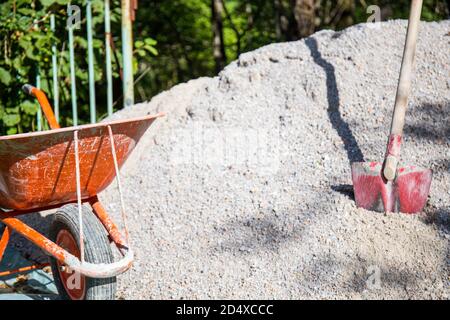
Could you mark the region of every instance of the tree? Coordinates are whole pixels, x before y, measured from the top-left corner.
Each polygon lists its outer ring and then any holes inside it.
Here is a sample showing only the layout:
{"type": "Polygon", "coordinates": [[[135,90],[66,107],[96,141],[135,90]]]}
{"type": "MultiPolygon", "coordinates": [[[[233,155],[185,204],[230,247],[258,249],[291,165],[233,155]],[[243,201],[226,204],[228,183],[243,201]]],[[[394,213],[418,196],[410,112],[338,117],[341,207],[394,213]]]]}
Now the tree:
{"type": "MultiPolygon", "coordinates": [[[[41,87],[52,102],[53,94],[52,63],[52,45],[56,44],[58,67],[58,78],[61,124],[66,127],[72,124],[70,81],[67,23],[67,5],[71,0],[5,0],[0,5],[0,45],[2,52],[0,59],[0,135],[26,132],[36,130],[36,114],[39,107],[35,100],[24,95],[20,87],[27,82],[34,85],[39,74],[41,87]],[[56,27],[54,33],[50,28],[50,14],[55,15],[56,27]]],[[[93,42],[97,109],[100,119],[106,115],[106,100],[104,36],[104,19],[103,0],[92,0],[94,37],[93,42]]],[[[78,114],[81,125],[89,121],[89,92],[88,94],[86,24],[85,7],[80,4],[81,14],[81,28],[74,31],[74,42],[76,71],[78,114]]],[[[148,36],[136,34],[134,68],[137,72],[144,61],[148,61],[157,53],[154,47],[156,43],[148,36]]],[[[121,49],[114,52],[116,57],[113,61],[114,92],[117,106],[121,106],[121,81],[119,75],[121,49]]],[[[116,42],[116,47],[120,48],[120,0],[112,0],[112,33],[116,42]]]]}
{"type": "Polygon", "coordinates": [[[315,11],[316,11],[315,4],[315,0],[294,0],[293,11],[294,9],[294,15],[297,25],[298,34],[299,38],[303,38],[308,36],[315,32],[315,16],[316,18],[315,11]]]}
{"type": "Polygon", "coordinates": [[[212,23],[213,43],[213,52],[215,63],[215,67],[217,73],[225,67],[226,61],[226,57],[224,40],[222,15],[223,17],[223,6],[221,0],[211,0],[211,19],[212,23]]]}
{"type": "MultiPolygon", "coordinates": [[[[296,40],[322,29],[340,30],[356,23],[366,22],[369,15],[367,9],[368,5],[379,5],[382,20],[408,17],[410,0],[389,1],[385,0],[358,1],[344,0],[176,0],[167,1],[147,0],[140,2],[134,26],[135,47],[134,58],[136,102],[150,99],[154,95],[179,83],[203,76],[214,76],[231,60],[236,58],[242,53],[253,50],[270,43],[296,40]]],[[[66,8],[69,0],[3,0],[0,4],[0,126],[0,135],[31,131],[36,128],[37,103],[20,92],[20,87],[25,83],[34,84],[39,70],[42,89],[52,98],[51,45],[57,43],[59,70],[60,110],[63,126],[71,125],[70,86],[67,33],[65,26],[67,18],[66,8]],[[52,12],[56,18],[56,31],[52,33],[49,27],[49,16],[52,12]]],[[[78,1],[82,14],[81,30],[75,30],[75,41],[77,96],[80,123],[89,122],[89,103],[87,71],[85,1],[78,1]]],[[[104,49],[103,0],[93,0],[95,74],[98,112],[100,118],[106,114],[106,90],[104,72],[104,49]]],[[[113,51],[114,97],[116,109],[121,106],[122,83],[119,76],[121,63],[120,0],[111,0],[112,13],[112,32],[116,50],[113,51]]],[[[448,1],[440,0],[424,0],[422,19],[427,21],[449,18],[448,1]]]]}

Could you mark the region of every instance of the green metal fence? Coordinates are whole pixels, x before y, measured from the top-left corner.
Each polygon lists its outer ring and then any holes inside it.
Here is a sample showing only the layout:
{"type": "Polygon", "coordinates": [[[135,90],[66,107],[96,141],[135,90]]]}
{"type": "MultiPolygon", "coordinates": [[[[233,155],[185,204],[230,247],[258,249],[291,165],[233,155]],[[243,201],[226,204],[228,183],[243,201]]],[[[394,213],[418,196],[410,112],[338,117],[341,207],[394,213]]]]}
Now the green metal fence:
{"type": "MultiPolygon", "coordinates": [[[[132,65],[133,54],[132,35],[132,22],[134,14],[132,14],[137,7],[137,0],[121,0],[122,39],[123,75],[123,92],[124,106],[127,107],[134,104],[134,91],[132,65]]],[[[88,69],[89,95],[89,104],[90,122],[95,123],[97,119],[96,97],[95,86],[93,32],[92,23],[92,0],[86,0],[84,7],[86,16],[88,69]]],[[[112,73],[111,50],[112,40],[111,29],[110,0],[104,0],[104,8],[105,12],[104,16],[105,40],[105,60],[107,95],[107,112],[109,116],[113,113],[113,84],[112,73]]],[[[74,34],[76,25],[68,22],[67,26],[69,58],[70,64],[70,77],[72,114],[73,126],[79,125],[77,100],[76,67],[76,59],[74,51],[74,34]]],[[[62,76],[58,74],[58,64],[56,44],[52,44],[52,56],[53,104],[55,115],[58,121],[60,116],[58,79],[62,76]]],[[[37,114],[37,129],[41,131],[44,127],[40,108],[37,114]]],[[[50,15],[50,27],[53,32],[55,31],[55,14],[50,15]]],[[[73,8],[71,4],[67,5],[68,21],[73,17],[73,8]]],[[[40,76],[38,69],[35,86],[40,88],[40,76]]]]}

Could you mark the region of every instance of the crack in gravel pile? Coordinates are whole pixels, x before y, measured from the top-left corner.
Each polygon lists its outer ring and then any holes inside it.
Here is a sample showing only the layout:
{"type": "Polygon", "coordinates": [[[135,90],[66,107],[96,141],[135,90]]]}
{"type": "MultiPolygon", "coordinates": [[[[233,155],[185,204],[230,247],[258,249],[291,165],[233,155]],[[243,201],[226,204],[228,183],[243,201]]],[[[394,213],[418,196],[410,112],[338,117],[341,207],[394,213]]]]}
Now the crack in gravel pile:
{"type": "MultiPolygon", "coordinates": [[[[132,270],[119,278],[119,297],[127,299],[214,298],[236,299],[361,298],[449,298],[450,124],[450,83],[449,79],[450,20],[421,24],[417,50],[417,64],[406,124],[402,160],[433,169],[434,175],[430,199],[424,214],[414,215],[375,213],[356,208],[352,196],[350,161],[382,159],[392,111],[406,30],[406,21],[393,21],[370,25],[358,25],[340,32],[322,31],[302,41],[270,45],[242,55],[215,78],[202,78],[179,85],[157,96],[153,100],[116,113],[112,118],[127,118],[163,111],[168,114],[150,128],[122,170],[126,204],[129,209],[129,225],[136,261],[132,270]]],[[[101,197],[120,222],[117,187],[113,184],[101,197]]]]}

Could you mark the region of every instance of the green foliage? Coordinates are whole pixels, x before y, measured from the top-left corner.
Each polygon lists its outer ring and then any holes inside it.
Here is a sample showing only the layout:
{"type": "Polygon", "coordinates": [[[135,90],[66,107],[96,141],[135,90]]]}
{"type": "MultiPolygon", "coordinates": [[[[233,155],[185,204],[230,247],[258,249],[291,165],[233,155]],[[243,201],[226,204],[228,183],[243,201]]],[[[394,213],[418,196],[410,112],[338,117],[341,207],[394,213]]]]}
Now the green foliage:
{"type": "MultiPolygon", "coordinates": [[[[150,70],[137,86],[137,97],[144,100],[178,83],[202,76],[215,76],[215,69],[212,46],[211,0],[173,0],[169,1],[147,0],[144,5],[140,3],[136,21],[137,34],[146,35],[150,32],[158,42],[159,56],[148,63],[144,61],[140,66],[141,71],[151,66],[150,70]]],[[[225,50],[227,63],[236,59],[241,53],[252,50],[273,42],[290,41],[301,38],[297,33],[293,7],[297,0],[223,0],[225,9],[222,15],[225,50]],[[277,35],[277,15],[281,26],[281,33],[277,35]],[[276,9],[277,1],[280,5],[279,13],[276,9]]],[[[326,28],[340,30],[356,23],[366,22],[370,15],[367,11],[367,7],[374,4],[380,6],[383,20],[402,18],[408,18],[410,0],[389,1],[385,0],[339,0],[317,0],[315,14],[315,31],[326,28]]],[[[438,20],[448,18],[448,8],[445,1],[424,0],[422,20],[438,20]]]]}
{"type": "MultiPolygon", "coordinates": [[[[60,121],[63,126],[72,125],[72,115],[70,89],[70,74],[68,44],[68,35],[66,27],[67,15],[66,11],[69,0],[7,0],[0,4],[0,74],[0,134],[11,134],[32,131],[37,129],[36,116],[39,107],[36,101],[21,92],[22,85],[28,83],[36,85],[36,75],[40,75],[42,88],[52,103],[53,94],[52,71],[52,45],[56,43],[59,79],[58,83],[60,94],[60,121]],[[50,14],[55,14],[56,26],[54,34],[50,28],[50,14]]],[[[73,2],[81,8],[81,29],[74,31],[74,43],[76,70],[77,100],[80,120],[82,124],[89,121],[89,106],[87,48],[85,1],[73,2]]],[[[96,89],[97,117],[102,118],[106,113],[106,98],[104,20],[103,0],[92,0],[94,38],[93,42],[96,89]]],[[[157,55],[156,42],[150,36],[142,37],[136,36],[136,48],[140,47],[133,63],[138,71],[138,61],[150,61],[151,57],[157,55]]],[[[112,31],[117,53],[118,61],[121,61],[121,47],[120,36],[121,32],[120,5],[120,0],[112,0],[111,4],[113,8],[112,13],[112,31]]],[[[115,107],[121,106],[120,98],[122,93],[119,66],[113,59],[114,97],[118,102],[115,107]]]]}
{"type": "MultiPolygon", "coordinates": [[[[48,94],[51,102],[53,87],[52,78],[51,47],[53,43],[57,45],[61,120],[63,126],[72,125],[69,59],[66,24],[67,15],[66,10],[68,0],[3,0],[0,7],[0,135],[36,130],[36,115],[38,108],[36,101],[25,96],[20,89],[24,83],[35,84],[37,73],[41,78],[41,87],[48,94]],[[49,26],[50,13],[56,16],[56,32],[52,33],[49,26]]],[[[134,27],[134,61],[136,101],[147,100],[157,93],[178,83],[202,76],[215,76],[215,61],[213,55],[212,41],[211,0],[140,0],[134,27]]],[[[237,58],[240,54],[273,42],[296,40],[300,38],[294,8],[302,0],[223,0],[224,9],[222,13],[224,44],[227,63],[237,58]]],[[[339,30],[368,19],[367,6],[378,5],[381,9],[382,20],[408,17],[410,0],[389,1],[385,0],[358,1],[344,0],[315,0],[314,27],[316,31],[325,28],[339,30]]],[[[89,104],[85,0],[71,1],[82,9],[81,29],[74,32],[75,42],[77,97],[80,123],[89,121],[89,104]]],[[[106,113],[106,97],[104,25],[103,0],[92,0],[93,16],[97,116],[101,119],[106,113]]],[[[111,18],[113,39],[116,48],[113,60],[114,94],[115,108],[121,107],[122,84],[120,78],[120,67],[122,63],[121,46],[121,11],[120,0],[111,0],[111,18]]],[[[447,2],[442,0],[424,0],[422,19],[428,21],[448,18],[449,12],[447,2]]]]}

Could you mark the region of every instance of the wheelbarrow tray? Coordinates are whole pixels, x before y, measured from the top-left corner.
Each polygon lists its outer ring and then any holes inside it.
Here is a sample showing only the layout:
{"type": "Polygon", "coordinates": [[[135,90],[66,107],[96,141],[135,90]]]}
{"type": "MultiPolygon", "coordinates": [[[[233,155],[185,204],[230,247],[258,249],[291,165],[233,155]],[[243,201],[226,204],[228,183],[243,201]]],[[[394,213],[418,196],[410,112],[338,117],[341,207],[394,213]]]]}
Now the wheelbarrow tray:
{"type": "Polygon", "coordinates": [[[140,118],[58,129],[47,131],[7,136],[0,137],[0,208],[14,210],[28,210],[71,202],[77,200],[76,170],[75,172],[74,132],[78,130],[78,143],[80,166],[81,198],[86,199],[96,195],[107,187],[115,177],[115,171],[108,126],[112,129],[118,164],[122,166],[139,140],[154,120],[163,114],[157,114],[140,118]]]}

